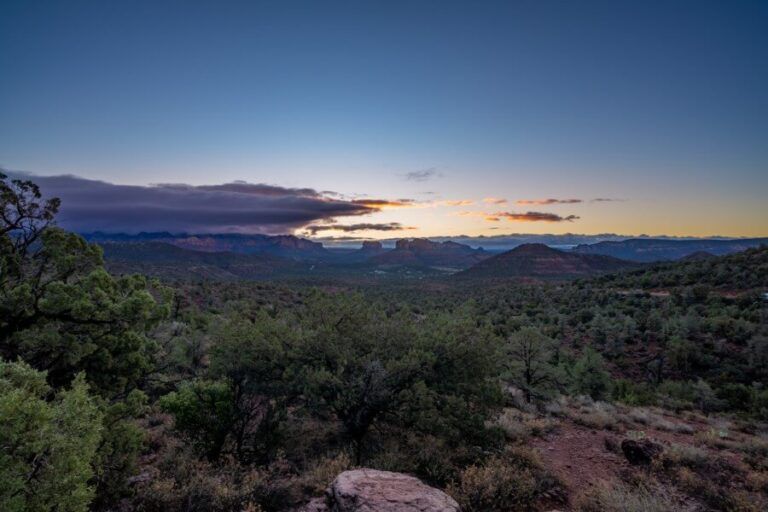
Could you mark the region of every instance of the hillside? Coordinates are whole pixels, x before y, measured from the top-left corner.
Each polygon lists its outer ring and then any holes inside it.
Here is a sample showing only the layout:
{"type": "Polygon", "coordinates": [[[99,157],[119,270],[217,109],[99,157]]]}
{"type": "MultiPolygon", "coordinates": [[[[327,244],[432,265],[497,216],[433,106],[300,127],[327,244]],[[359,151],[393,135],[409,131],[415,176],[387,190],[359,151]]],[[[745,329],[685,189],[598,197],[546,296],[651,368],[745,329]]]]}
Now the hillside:
{"type": "Polygon", "coordinates": [[[674,288],[697,285],[704,285],[724,290],[741,290],[760,289],[768,292],[768,246],[725,256],[688,258],[675,262],[659,263],[641,270],[603,277],[598,280],[607,285],[625,288],[642,288],[646,289],[663,288],[674,288]]]}
{"type": "Polygon", "coordinates": [[[636,268],[638,264],[621,260],[608,256],[585,254],[577,254],[553,249],[543,244],[524,244],[510,251],[489,258],[462,272],[458,276],[465,278],[527,277],[545,279],[564,279],[589,276],[631,268],[636,268]]]}
{"type": "Polygon", "coordinates": [[[308,265],[266,254],[237,254],[229,252],[205,252],[186,249],[162,242],[148,242],[126,243],[104,242],[100,244],[103,250],[107,268],[115,274],[138,273],[169,279],[196,280],[247,280],[274,277],[275,275],[302,271],[308,265]]]}
{"type": "Polygon", "coordinates": [[[627,260],[646,263],[662,261],[677,260],[695,253],[704,252],[717,256],[739,252],[764,245],[768,245],[768,238],[754,238],[752,239],[741,239],[723,240],[713,239],[691,240],[641,239],[632,239],[621,241],[605,241],[592,244],[581,244],[573,249],[573,253],[610,256],[627,260]]]}

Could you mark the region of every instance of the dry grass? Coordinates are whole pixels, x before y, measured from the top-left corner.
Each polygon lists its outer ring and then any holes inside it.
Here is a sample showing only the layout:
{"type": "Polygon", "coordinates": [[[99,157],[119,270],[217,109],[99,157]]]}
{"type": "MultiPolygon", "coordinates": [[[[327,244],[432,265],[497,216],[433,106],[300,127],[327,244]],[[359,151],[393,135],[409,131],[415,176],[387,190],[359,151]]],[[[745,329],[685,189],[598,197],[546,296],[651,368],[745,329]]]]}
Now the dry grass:
{"type": "Polygon", "coordinates": [[[348,454],[343,452],[334,456],[329,456],[323,457],[317,460],[304,472],[300,475],[300,483],[304,493],[310,495],[321,495],[334,479],[342,472],[352,468],[352,459],[348,454]]]}
{"type": "Polygon", "coordinates": [[[707,430],[698,432],[694,436],[694,442],[700,446],[705,446],[721,450],[735,448],[738,444],[731,439],[728,430],[720,430],[713,428],[707,430]]]}
{"type": "Polygon", "coordinates": [[[626,413],[621,413],[617,416],[620,422],[629,426],[645,426],[662,431],[687,434],[693,434],[695,430],[692,426],[681,421],[672,421],[664,417],[663,413],[659,410],[642,407],[634,407],[629,409],[626,413]]]}
{"type": "Polygon", "coordinates": [[[768,471],[768,438],[762,436],[750,437],[736,446],[736,449],[744,454],[744,459],[747,464],[754,469],[761,471],[768,471]]]}
{"type": "Polygon", "coordinates": [[[559,421],[549,417],[538,416],[511,408],[506,408],[491,425],[501,428],[509,441],[523,441],[532,436],[536,437],[544,435],[555,430],[559,426],[559,421]]]}
{"type": "Polygon", "coordinates": [[[448,485],[447,492],[457,500],[465,512],[487,512],[532,511],[538,509],[537,504],[542,500],[559,501],[563,495],[563,487],[559,480],[545,471],[541,462],[534,453],[518,448],[509,449],[503,454],[491,457],[481,465],[470,466],[461,472],[457,481],[448,485]]]}
{"type": "Polygon", "coordinates": [[[591,428],[602,430],[612,430],[616,428],[618,424],[618,419],[616,413],[616,409],[613,405],[603,402],[595,402],[582,405],[575,411],[570,416],[575,423],[591,428]]]}
{"type": "Polygon", "coordinates": [[[579,512],[667,512],[678,509],[677,504],[658,489],[649,490],[643,487],[632,488],[622,483],[614,483],[602,482],[575,499],[575,510],[579,512]]]}
{"type": "Polygon", "coordinates": [[[666,449],[663,455],[663,463],[672,466],[682,466],[690,468],[700,468],[707,467],[711,462],[713,456],[705,450],[695,446],[684,444],[673,444],[666,449]]]}

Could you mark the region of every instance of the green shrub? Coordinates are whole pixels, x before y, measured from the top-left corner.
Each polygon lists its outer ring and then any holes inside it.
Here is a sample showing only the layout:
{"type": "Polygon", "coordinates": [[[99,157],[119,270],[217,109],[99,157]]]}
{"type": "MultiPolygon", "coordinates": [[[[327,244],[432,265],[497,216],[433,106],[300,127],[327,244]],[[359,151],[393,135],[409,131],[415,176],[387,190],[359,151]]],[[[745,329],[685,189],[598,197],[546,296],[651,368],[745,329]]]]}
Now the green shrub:
{"type": "Polygon", "coordinates": [[[214,381],[195,381],[181,384],[178,390],[162,397],[159,403],[161,408],[174,416],[176,429],[198,450],[210,460],[215,460],[221,455],[228,437],[234,430],[236,418],[233,392],[227,383],[214,381]]]}
{"type": "Polygon", "coordinates": [[[591,348],[588,347],[574,365],[571,372],[572,389],[575,394],[582,394],[587,395],[596,400],[600,400],[609,396],[611,391],[611,379],[610,375],[604,368],[604,364],[602,356],[591,348]]]}
{"type": "Polygon", "coordinates": [[[88,394],[88,388],[82,375],[77,376],[69,390],[59,390],[50,401],[51,391],[45,380],[45,373],[36,371],[23,362],[10,363],[0,360],[0,491],[0,510],[7,512],[43,511],[54,510],[61,512],[84,512],[93,498],[95,489],[88,483],[94,475],[92,465],[101,439],[102,417],[94,399],[88,394]]]}

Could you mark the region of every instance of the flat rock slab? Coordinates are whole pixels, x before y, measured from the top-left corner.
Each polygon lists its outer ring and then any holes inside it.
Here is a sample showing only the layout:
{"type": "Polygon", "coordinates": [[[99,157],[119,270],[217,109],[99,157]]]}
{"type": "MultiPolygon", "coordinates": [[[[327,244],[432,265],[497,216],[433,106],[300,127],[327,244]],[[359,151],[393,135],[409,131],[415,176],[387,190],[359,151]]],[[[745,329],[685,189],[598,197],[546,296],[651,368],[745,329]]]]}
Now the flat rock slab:
{"type": "Polygon", "coordinates": [[[339,474],[327,491],[330,510],[337,512],[459,512],[460,508],[456,501],[444,492],[426,485],[416,478],[405,474],[369,469],[356,469],[339,474]]]}

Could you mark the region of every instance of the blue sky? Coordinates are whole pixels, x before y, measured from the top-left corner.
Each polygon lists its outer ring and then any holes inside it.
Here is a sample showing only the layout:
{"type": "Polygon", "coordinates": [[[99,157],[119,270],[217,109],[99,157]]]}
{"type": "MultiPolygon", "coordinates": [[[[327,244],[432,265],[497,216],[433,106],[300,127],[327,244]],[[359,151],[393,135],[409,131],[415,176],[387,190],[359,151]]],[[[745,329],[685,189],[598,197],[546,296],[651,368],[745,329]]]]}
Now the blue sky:
{"type": "MultiPolygon", "coordinates": [[[[5,0],[0,6],[0,166],[41,175],[71,174],[121,185],[164,183],[215,185],[237,180],[342,193],[346,201],[362,197],[412,200],[408,206],[378,209],[365,216],[365,223],[401,223],[410,235],[491,234],[501,232],[597,232],[748,235],[768,235],[768,2],[549,2],[450,2],[446,1],[268,2],[58,2],[5,0]],[[580,217],[569,221],[520,220],[529,211],[580,217]],[[517,201],[578,198],[582,203],[523,205],[517,201]],[[408,172],[434,171],[424,180],[407,179],[408,172]],[[483,202],[488,197],[507,199],[506,205],[483,202]]],[[[392,237],[392,232],[370,230],[359,235],[392,237]]],[[[321,221],[348,224],[362,221],[343,217],[321,221]]]]}

